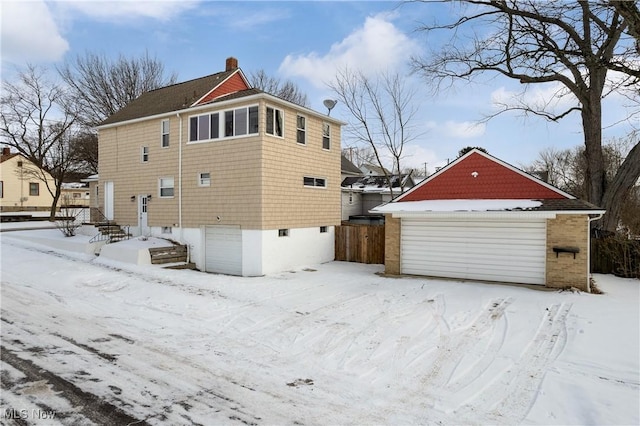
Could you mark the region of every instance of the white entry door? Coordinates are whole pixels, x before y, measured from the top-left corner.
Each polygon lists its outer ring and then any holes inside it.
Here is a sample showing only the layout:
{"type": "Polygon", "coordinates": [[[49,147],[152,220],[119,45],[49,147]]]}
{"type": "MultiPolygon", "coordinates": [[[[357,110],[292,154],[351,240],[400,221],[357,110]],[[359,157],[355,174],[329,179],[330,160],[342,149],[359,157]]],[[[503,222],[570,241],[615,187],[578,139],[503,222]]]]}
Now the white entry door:
{"type": "Polygon", "coordinates": [[[105,217],[109,220],[114,220],[114,183],[111,181],[106,181],[104,184],[105,191],[104,200],[104,213],[105,217]]]}
{"type": "Polygon", "coordinates": [[[138,224],[141,235],[146,235],[148,224],[147,216],[148,202],[148,195],[138,195],[138,224]]]}

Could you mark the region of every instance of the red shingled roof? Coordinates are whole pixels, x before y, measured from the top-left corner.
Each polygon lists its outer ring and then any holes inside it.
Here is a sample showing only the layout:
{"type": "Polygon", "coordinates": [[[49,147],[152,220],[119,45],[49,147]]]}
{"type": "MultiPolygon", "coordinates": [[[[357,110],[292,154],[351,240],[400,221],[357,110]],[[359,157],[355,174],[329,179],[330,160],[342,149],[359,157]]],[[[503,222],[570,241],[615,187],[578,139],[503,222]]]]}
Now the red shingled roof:
{"type": "Polygon", "coordinates": [[[554,187],[527,174],[520,170],[478,150],[473,150],[436,173],[395,201],[445,200],[452,199],[569,199],[573,197],[554,187]]]}

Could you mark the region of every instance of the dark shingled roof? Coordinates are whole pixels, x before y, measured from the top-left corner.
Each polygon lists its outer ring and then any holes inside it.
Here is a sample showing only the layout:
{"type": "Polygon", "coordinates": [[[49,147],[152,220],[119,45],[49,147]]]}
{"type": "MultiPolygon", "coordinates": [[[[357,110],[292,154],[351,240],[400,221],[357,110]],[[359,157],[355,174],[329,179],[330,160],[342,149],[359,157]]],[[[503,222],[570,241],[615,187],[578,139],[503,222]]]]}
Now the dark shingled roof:
{"type": "Polygon", "coordinates": [[[597,210],[603,210],[603,209],[589,202],[579,199],[545,199],[541,200],[538,200],[542,202],[542,206],[538,207],[530,210],[545,211],[567,211],[574,210],[578,211],[597,210]]]}
{"type": "Polygon", "coordinates": [[[234,73],[237,70],[232,70],[218,73],[188,81],[164,87],[144,93],[119,111],[115,113],[102,122],[101,125],[106,125],[169,112],[181,110],[190,106],[234,73]]]}
{"type": "Polygon", "coordinates": [[[356,166],[347,158],[343,155],[341,157],[341,169],[342,173],[346,173],[350,174],[361,175],[363,174],[361,170],[356,166]]]}

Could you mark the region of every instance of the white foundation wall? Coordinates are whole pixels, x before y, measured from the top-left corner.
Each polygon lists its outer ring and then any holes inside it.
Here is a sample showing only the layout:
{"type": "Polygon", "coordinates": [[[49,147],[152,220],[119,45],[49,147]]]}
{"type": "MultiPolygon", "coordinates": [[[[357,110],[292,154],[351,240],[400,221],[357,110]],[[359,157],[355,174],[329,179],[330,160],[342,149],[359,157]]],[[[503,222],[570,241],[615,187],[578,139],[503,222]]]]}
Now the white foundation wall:
{"type": "MultiPolygon", "coordinates": [[[[242,230],[242,276],[258,276],[311,265],[333,261],[335,257],[335,248],[334,244],[335,230],[334,226],[327,226],[327,232],[321,233],[319,227],[289,229],[289,237],[279,237],[278,229],[268,230],[242,230]]],[[[203,228],[172,228],[171,233],[162,233],[162,228],[158,227],[149,228],[151,236],[170,239],[189,246],[190,261],[194,263],[199,270],[205,270],[205,259],[204,252],[205,240],[203,228]]]]}
{"type": "Polygon", "coordinates": [[[326,226],[328,232],[320,233],[320,227],[304,228],[289,228],[289,235],[285,237],[279,237],[278,229],[270,230],[243,230],[243,275],[252,276],[268,274],[331,261],[335,259],[335,249],[334,242],[335,230],[333,226],[326,226]]]}

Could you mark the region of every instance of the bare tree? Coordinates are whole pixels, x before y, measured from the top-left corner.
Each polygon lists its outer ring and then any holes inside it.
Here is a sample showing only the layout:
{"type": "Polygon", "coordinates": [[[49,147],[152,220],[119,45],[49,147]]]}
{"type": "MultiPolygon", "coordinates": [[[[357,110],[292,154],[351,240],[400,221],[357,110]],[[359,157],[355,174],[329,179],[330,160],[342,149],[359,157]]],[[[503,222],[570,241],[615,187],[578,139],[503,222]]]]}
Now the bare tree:
{"type": "Polygon", "coordinates": [[[41,180],[54,199],[50,209],[50,220],[54,219],[63,181],[68,173],[75,170],[77,164],[71,138],[71,130],[77,118],[77,111],[67,97],[64,87],[50,80],[47,76],[47,69],[30,65],[25,70],[20,72],[16,83],[3,82],[3,94],[0,101],[0,136],[4,144],[14,148],[34,166],[24,166],[24,175],[41,180]],[[53,186],[45,173],[51,174],[54,181],[53,186]]]}
{"type": "Polygon", "coordinates": [[[84,125],[90,127],[95,126],[122,108],[145,92],[175,83],[177,78],[176,73],[166,76],[162,62],[149,56],[148,52],[136,58],[128,58],[122,55],[114,60],[102,55],[87,52],[82,56],[78,56],[72,61],[68,61],[58,70],[60,75],[70,88],[80,111],[79,122],[84,125]]]}
{"type": "Polygon", "coordinates": [[[478,150],[488,154],[488,151],[484,148],[483,147],[467,146],[467,147],[460,149],[458,153],[458,157],[460,157],[464,155],[474,149],[478,149],[478,150]]]}
{"type": "MultiPolygon", "coordinates": [[[[572,149],[560,150],[548,148],[540,152],[538,158],[533,163],[524,166],[523,170],[535,175],[545,174],[547,182],[576,196],[583,198],[587,196],[586,175],[587,164],[584,147],[576,147],[572,149]]],[[[629,137],[607,140],[603,146],[603,155],[605,167],[605,174],[608,181],[615,177],[627,158],[631,149],[637,149],[633,145],[633,139],[629,137]]],[[[640,180],[612,207],[617,210],[613,212],[620,217],[619,224],[626,227],[633,233],[640,233],[638,226],[639,220],[633,219],[640,216],[640,212],[638,195],[640,194],[640,180]]]]}
{"type": "Polygon", "coordinates": [[[270,76],[262,69],[252,72],[249,76],[250,84],[254,87],[293,103],[303,106],[307,106],[308,102],[307,95],[302,92],[296,84],[289,80],[283,81],[277,78],[270,76]]]}
{"type": "Polygon", "coordinates": [[[373,149],[369,146],[349,146],[342,149],[342,154],[346,156],[351,162],[359,168],[366,164],[372,164],[376,163],[375,155],[373,149]]]}
{"type": "Polygon", "coordinates": [[[413,103],[414,93],[405,86],[404,79],[397,74],[380,74],[375,78],[369,78],[364,73],[352,71],[346,68],[338,71],[334,82],[328,84],[329,88],[334,92],[340,102],[346,107],[350,114],[346,131],[356,143],[364,145],[371,148],[377,163],[382,169],[391,191],[393,191],[391,177],[384,166],[383,161],[384,155],[388,153],[392,160],[392,173],[400,174],[404,146],[416,138],[413,121],[417,110],[413,103]]]}
{"type": "MultiPolygon", "coordinates": [[[[613,92],[626,93],[634,104],[638,104],[640,75],[633,37],[628,35],[629,23],[611,3],[591,1],[567,2],[542,2],[535,0],[460,0],[469,7],[469,14],[449,24],[422,26],[421,30],[428,32],[440,29],[453,31],[452,41],[427,58],[413,58],[414,67],[437,86],[460,79],[468,80],[479,74],[487,72],[494,73],[516,80],[525,85],[550,83],[560,85],[556,97],[573,96],[572,106],[556,112],[549,103],[540,105],[526,104],[523,96],[519,105],[503,105],[503,111],[518,110],[556,121],[576,112],[581,115],[584,134],[588,201],[604,207],[608,212],[601,226],[608,230],[615,230],[619,218],[615,206],[633,186],[640,175],[640,142],[631,151],[611,182],[606,180],[602,147],[602,99],[613,92]],[[475,31],[472,40],[457,39],[468,26],[475,31]],[[608,78],[611,71],[616,71],[616,79],[608,78]],[[482,36],[477,28],[482,28],[482,36]]],[[[637,19],[637,8],[628,12],[637,19]]]]}
{"type": "Polygon", "coordinates": [[[75,151],[75,155],[79,162],[79,170],[89,174],[98,174],[98,138],[96,133],[86,128],[81,128],[74,136],[73,146],[75,151]]]}
{"type": "Polygon", "coordinates": [[[628,32],[636,39],[636,50],[640,55],[640,11],[635,1],[623,0],[610,0],[609,2],[615,9],[625,20],[628,26],[628,32]]]}

